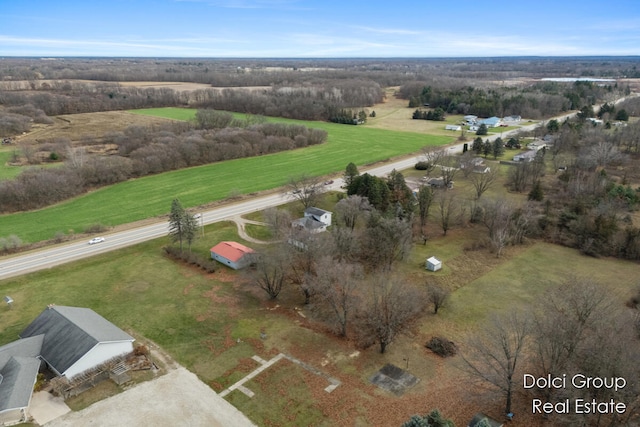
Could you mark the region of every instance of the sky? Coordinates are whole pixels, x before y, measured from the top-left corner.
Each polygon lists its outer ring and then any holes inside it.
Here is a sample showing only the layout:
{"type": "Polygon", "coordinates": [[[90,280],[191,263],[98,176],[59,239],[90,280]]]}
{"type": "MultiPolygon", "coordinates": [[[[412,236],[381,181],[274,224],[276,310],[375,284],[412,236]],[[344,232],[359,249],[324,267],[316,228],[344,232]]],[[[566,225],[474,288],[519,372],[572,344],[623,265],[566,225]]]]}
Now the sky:
{"type": "Polygon", "coordinates": [[[0,56],[58,57],[62,56],[280,58],[441,57],[530,56],[615,56],[640,55],[640,8],[637,0],[616,0],[612,3],[592,0],[480,1],[454,0],[166,0],[0,0],[0,56]]]}

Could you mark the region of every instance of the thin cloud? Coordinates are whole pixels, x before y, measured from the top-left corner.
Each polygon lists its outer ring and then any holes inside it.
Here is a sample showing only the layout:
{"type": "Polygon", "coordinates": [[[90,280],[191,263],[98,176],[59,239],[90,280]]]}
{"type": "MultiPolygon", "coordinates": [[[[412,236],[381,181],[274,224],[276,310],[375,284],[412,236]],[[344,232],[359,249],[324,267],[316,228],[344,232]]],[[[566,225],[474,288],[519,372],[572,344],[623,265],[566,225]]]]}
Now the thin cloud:
{"type": "Polygon", "coordinates": [[[363,26],[355,26],[351,27],[357,30],[366,31],[372,33],[382,34],[389,35],[387,34],[408,35],[421,35],[425,32],[413,30],[399,29],[383,28],[379,28],[363,26]]]}
{"type": "Polygon", "coordinates": [[[298,10],[303,9],[295,6],[299,0],[174,0],[178,2],[188,2],[205,3],[215,7],[235,9],[296,9],[298,10]]]}

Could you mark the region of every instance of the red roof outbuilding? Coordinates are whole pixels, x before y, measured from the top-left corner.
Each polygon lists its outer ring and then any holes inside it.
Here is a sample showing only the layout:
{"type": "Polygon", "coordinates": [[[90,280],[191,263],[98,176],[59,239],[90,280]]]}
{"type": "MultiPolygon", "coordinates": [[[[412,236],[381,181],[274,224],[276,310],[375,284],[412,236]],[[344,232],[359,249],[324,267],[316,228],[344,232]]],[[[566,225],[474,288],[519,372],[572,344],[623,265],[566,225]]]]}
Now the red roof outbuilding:
{"type": "Polygon", "coordinates": [[[224,241],[219,243],[210,249],[211,253],[215,253],[223,257],[232,262],[237,262],[245,255],[254,253],[254,250],[239,243],[231,241],[224,241]]]}

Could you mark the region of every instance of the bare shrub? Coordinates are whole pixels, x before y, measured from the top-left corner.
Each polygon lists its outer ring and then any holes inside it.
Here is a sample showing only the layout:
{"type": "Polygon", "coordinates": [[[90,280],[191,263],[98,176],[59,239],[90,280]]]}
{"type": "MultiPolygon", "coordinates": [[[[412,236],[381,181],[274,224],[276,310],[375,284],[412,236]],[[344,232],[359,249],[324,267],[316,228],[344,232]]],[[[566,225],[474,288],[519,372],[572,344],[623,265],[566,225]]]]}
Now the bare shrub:
{"type": "Polygon", "coordinates": [[[426,343],[425,347],[441,357],[449,357],[457,354],[458,349],[455,343],[444,338],[440,336],[435,336],[426,343]]]}

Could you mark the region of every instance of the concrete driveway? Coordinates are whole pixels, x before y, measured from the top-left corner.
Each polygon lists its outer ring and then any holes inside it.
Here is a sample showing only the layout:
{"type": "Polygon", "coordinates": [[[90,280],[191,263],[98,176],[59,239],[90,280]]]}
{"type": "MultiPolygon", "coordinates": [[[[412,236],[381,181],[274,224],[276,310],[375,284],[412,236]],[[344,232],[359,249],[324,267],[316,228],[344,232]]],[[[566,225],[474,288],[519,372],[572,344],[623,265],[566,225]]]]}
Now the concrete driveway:
{"type": "Polygon", "coordinates": [[[142,383],[122,393],[96,403],[81,411],[68,413],[46,424],[47,427],[73,427],[96,426],[105,427],[138,426],[162,426],[255,427],[255,425],[239,411],[185,368],[180,367],[156,379],[142,383]]]}
{"type": "Polygon", "coordinates": [[[41,391],[39,392],[33,393],[29,409],[29,413],[37,424],[42,425],[63,415],[71,411],[71,410],[65,403],[63,398],[54,396],[47,391],[41,391]]]}

